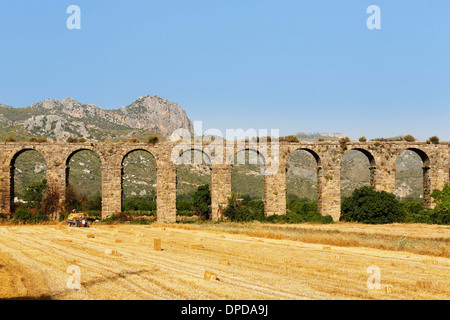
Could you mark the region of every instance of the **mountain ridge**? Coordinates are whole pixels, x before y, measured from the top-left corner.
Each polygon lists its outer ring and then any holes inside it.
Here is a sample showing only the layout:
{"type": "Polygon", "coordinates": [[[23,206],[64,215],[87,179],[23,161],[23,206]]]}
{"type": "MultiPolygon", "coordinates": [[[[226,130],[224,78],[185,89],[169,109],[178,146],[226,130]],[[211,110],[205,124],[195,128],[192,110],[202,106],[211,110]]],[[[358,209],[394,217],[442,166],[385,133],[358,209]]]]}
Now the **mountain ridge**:
{"type": "Polygon", "coordinates": [[[63,140],[70,136],[77,137],[83,137],[90,140],[99,141],[116,141],[123,139],[142,137],[148,134],[154,134],[168,137],[173,131],[182,128],[194,133],[193,126],[185,111],[177,104],[156,95],[146,95],[138,98],[128,105],[117,109],[107,110],[93,104],[81,103],[72,98],[65,98],[60,101],[56,99],[46,99],[24,108],[15,108],[0,103],[0,123],[4,128],[1,132],[20,138],[28,138],[32,136],[44,137],[50,140],[63,140]]]}

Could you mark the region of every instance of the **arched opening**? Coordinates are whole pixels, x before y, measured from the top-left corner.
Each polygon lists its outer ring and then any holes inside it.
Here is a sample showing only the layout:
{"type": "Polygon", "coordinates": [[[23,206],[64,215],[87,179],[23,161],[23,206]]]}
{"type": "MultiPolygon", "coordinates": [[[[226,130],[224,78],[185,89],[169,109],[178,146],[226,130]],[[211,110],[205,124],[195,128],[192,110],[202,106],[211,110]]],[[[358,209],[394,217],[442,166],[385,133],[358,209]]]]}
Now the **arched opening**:
{"type": "Polygon", "coordinates": [[[396,168],[395,193],[397,198],[403,201],[418,201],[423,202],[424,206],[426,207],[431,204],[431,195],[429,171],[430,161],[426,153],[419,149],[410,148],[401,152],[397,157],[395,163],[396,168]]]}
{"type": "Polygon", "coordinates": [[[42,205],[43,197],[46,190],[47,181],[46,180],[46,169],[47,165],[44,156],[39,152],[33,149],[25,149],[17,153],[11,160],[10,175],[10,204],[11,212],[14,213],[18,208],[23,207],[29,209],[34,209],[36,212],[42,205]]]}
{"type": "Polygon", "coordinates": [[[133,150],[124,156],[122,163],[122,211],[129,216],[136,217],[140,219],[152,219],[156,217],[156,159],[151,153],[145,150],[133,150]]]}
{"type": "Polygon", "coordinates": [[[97,154],[91,150],[83,149],[74,152],[69,156],[66,162],[66,194],[64,207],[66,213],[75,211],[88,213],[91,216],[96,216],[101,217],[102,199],[102,183],[101,160],[97,154]]]}
{"type": "Polygon", "coordinates": [[[177,220],[183,221],[200,218],[203,219],[208,219],[211,213],[211,198],[210,194],[211,176],[211,160],[209,156],[201,150],[194,149],[190,149],[181,153],[177,161],[177,199],[176,203],[177,211],[177,220]]]}
{"type": "Polygon", "coordinates": [[[288,212],[296,211],[295,212],[305,211],[312,212],[320,212],[321,208],[321,191],[320,178],[322,174],[321,161],[320,157],[313,150],[307,149],[297,149],[290,153],[286,161],[286,208],[288,212]]]}
{"type": "Polygon", "coordinates": [[[357,148],[347,151],[343,156],[341,162],[340,184],[341,188],[341,197],[344,198],[350,197],[354,190],[366,186],[375,186],[374,175],[375,161],[372,154],[366,150],[357,148]]]}
{"type": "Polygon", "coordinates": [[[231,191],[241,203],[243,206],[247,206],[255,215],[264,215],[264,173],[265,159],[258,151],[251,149],[244,149],[239,151],[234,155],[233,164],[231,171],[231,191]]]}
{"type": "Polygon", "coordinates": [[[319,185],[318,175],[320,163],[320,158],[314,151],[307,149],[298,149],[292,152],[291,152],[286,161],[286,198],[288,202],[291,201],[310,202],[318,200],[318,190],[319,192],[318,183],[319,185]]]}

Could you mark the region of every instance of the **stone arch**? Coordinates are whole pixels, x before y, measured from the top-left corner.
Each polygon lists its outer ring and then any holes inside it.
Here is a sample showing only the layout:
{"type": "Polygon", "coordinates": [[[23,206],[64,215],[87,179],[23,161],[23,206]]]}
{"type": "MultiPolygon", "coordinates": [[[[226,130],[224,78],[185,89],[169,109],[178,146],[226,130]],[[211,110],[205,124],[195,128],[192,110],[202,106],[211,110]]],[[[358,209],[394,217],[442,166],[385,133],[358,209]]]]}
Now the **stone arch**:
{"type": "Polygon", "coordinates": [[[37,152],[41,156],[45,163],[46,171],[46,179],[47,177],[48,167],[49,161],[44,151],[31,147],[27,147],[22,149],[14,151],[9,161],[10,174],[9,175],[9,197],[10,201],[9,206],[10,207],[9,211],[12,212],[14,211],[15,185],[15,176],[16,162],[19,156],[27,152],[37,152]]]}
{"type": "Polygon", "coordinates": [[[231,164],[239,164],[234,161],[239,153],[244,152],[255,152],[262,161],[262,163],[264,166],[268,163],[266,163],[266,158],[262,152],[261,151],[254,148],[249,147],[245,147],[237,150],[233,153],[233,156],[231,160],[231,164]]]}
{"type": "MultiPolygon", "coordinates": [[[[105,161],[103,157],[93,148],[86,147],[83,147],[70,150],[65,156],[64,168],[65,172],[64,179],[64,185],[66,194],[64,199],[70,202],[70,193],[74,195],[83,191],[85,196],[98,197],[99,205],[98,211],[101,211],[101,207],[103,186],[103,166],[105,165],[105,161]],[[71,188],[70,178],[71,172],[71,165],[70,163],[74,156],[75,156],[81,152],[88,152],[98,159],[99,162],[98,167],[94,167],[90,169],[87,167],[82,175],[86,175],[87,177],[91,178],[91,174],[96,172],[97,169],[99,175],[98,179],[93,178],[94,184],[90,184],[90,186],[97,184],[100,190],[97,190],[98,194],[92,193],[88,191],[83,188],[71,188]]],[[[84,181],[88,178],[84,178],[83,181],[84,181]]],[[[79,210],[81,208],[74,208],[79,210]]]]}
{"type": "Polygon", "coordinates": [[[194,146],[186,146],[185,148],[180,149],[178,157],[175,162],[176,168],[176,210],[177,214],[183,214],[192,209],[192,195],[196,192],[198,187],[208,184],[211,192],[212,179],[211,181],[212,161],[211,156],[201,148],[197,148],[194,146]]]}
{"type": "Polygon", "coordinates": [[[136,151],[143,151],[149,153],[155,160],[156,162],[157,158],[155,155],[155,152],[153,152],[147,149],[143,148],[132,148],[134,149],[126,150],[120,158],[120,165],[122,166],[125,159],[128,155],[136,151]]]}
{"type": "Polygon", "coordinates": [[[81,151],[89,151],[94,153],[100,160],[102,167],[106,162],[106,161],[100,152],[99,152],[93,148],[85,147],[80,147],[82,148],[77,148],[69,151],[64,157],[66,166],[68,165],[71,158],[77,153],[81,151]]]}
{"type": "Polygon", "coordinates": [[[376,165],[376,161],[374,155],[369,151],[367,149],[361,148],[356,147],[348,150],[346,152],[353,150],[359,151],[366,156],[368,160],[371,167],[375,167],[376,165]]]}
{"type": "Polygon", "coordinates": [[[197,148],[193,147],[185,150],[184,149],[180,151],[179,157],[176,164],[202,164],[204,161],[206,165],[211,165],[212,163],[212,158],[210,154],[209,154],[204,150],[197,148]],[[185,156],[184,160],[183,158],[187,153],[191,153],[191,163],[186,163],[182,161],[186,160],[186,162],[190,162],[189,161],[185,156]],[[195,157],[195,154],[200,154],[202,159],[198,159],[198,157],[195,157]],[[192,159],[192,154],[194,154],[194,159],[192,159]],[[207,161],[205,161],[205,156],[206,158],[207,161]]]}
{"type": "MultiPolygon", "coordinates": [[[[363,148],[353,148],[346,151],[342,156],[340,163],[340,186],[341,196],[344,197],[349,196],[351,192],[355,189],[367,185],[375,188],[375,178],[376,162],[375,158],[371,152],[363,148]],[[361,161],[367,161],[367,176],[365,176],[366,172],[364,171],[358,174],[354,174],[353,170],[348,170],[348,161],[356,162],[361,164],[361,161]],[[347,188],[348,183],[355,187],[352,189],[347,188]],[[367,179],[367,183],[363,180],[367,179]]],[[[365,164],[362,165],[366,166],[365,164]]]]}
{"type": "Polygon", "coordinates": [[[307,147],[299,147],[290,151],[286,158],[286,163],[285,167],[286,175],[286,197],[289,201],[290,196],[294,195],[300,198],[307,198],[311,201],[317,200],[319,205],[321,197],[321,178],[323,173],[322,170],[322,160],[318,153],[312,149],[307,147]],[[302,190],[306,189],[307,193],[301,195],[296,192],[290,192],[294,188],[301,188],[302,190]],[[298,186],[299,179],[306,181],[302,187],[302,183],[298,186]],[[302,162],[302,165],[295,165],[295,161],[302,162]],[[300,159],[295,159],[296,155],[300,159]],[[296,174],[296,169],[299,171],[296,174]],[[310,187],[309,184],[313,184],[310,187]]]}
{"type": "Polygon", "coordinates": [[[264,187],[265,189],[265,158],[260,151],[253,148],[247,148],[241,148],[235,152],[232,160],[231,173],[231,184],[232,192],[241,195],[248,195],[255,200],[264,200],[265,196],[264,187]],[[247,174],[246,171],[253,172],[252,174],[247,174]]]}
{"type": "MultiPolygon", "coordinates": [[[[427,153],[423,150],[419,148],[413,147],[406,147],[408,148],[403,148],[398,151],[395,156],[395,162],[394,162],[396,169],[396,178],[398,174],[398,160],[400,156],[406,151],[410,151],[419,156],[422,163],[422,187],[423,185],[422,195],[425,209],[426,208],[432,207],[432,203],[431,192],[432,194],[431,185],[430,169],[431,163],[431,159],[427,153]]],[[[398,186],[397,185],[398,181],[396,181],[396,194],[398,186]]]]}
{"type": "MultiPolygon", "coordinates": [[[[156,211],[156,187],[157,173],[156,158],[152,152],[144,148],[137,148],[129,150],[125,153],[121,160],[120,168],[121,178],[120,184],[121,192],[121,201],[122,211],[129,210],[133,210],[130,208],[136,205],[136,200],[139,200],[142,205],[142,200],[145,200],[145,209],[139,208],[134,208],[134,210],[156,211]],[[141,162],[138,166],[138,176],[144,180],[137,181],[148,187],[142,189],[137,193],[138,190],[124,190],[132,187],[137,184],[136,182],[132,183],[125,182],[126,176],[128,169],[124,167],[128,160],[133,164],[133,160],[137,163],[138,159],[128,158],[133,156],[133,154],[139,156],[141,162]],[[148,158],[149,162],[142,167],[142,161],[144,161],[139,153],[142,153],[148,158]],[[132,201],[124,204],[127,197],[133,198],[134,196],[139,197],[143,197],[143,199],[135,199],[132,201]],[[148,200],[149,197],[153,199],[148,200]]],[[[143,207],[139,205],[138,207],[143,207]]]]}

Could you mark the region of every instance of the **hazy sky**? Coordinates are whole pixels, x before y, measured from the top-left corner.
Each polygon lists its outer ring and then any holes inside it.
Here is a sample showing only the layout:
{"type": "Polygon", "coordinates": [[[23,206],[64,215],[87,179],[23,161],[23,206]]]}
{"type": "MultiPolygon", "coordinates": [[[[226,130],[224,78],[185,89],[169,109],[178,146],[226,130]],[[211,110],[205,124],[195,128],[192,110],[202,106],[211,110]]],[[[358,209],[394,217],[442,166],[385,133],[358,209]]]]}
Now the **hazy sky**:
{"type": "Polygon", "coordinates": [[[82,103],[91,103],[109,109],[121,107],[144,95],[155,94],[177,103],[186,111],[190,119],[203,121],[203,129],[216,128],[221,130],[238,128],[279,129],[281,135],[303,132],[342,132],[354,139],[364,135],[368,138],[387,137],[409,133],[422,140],[436,134],[443,140],[450,140],[450,1],[313,0],[271,1],[256,0],[160,1],[62,0],[44,1],[0,0],[0,103],[17,107],[23,107],[48,98],[61,99],[71,97],[82,103]],[[67,29],[67,7],[73,4],[81,8],[81,30],[67,29]],[[366,11],[369,5],[378,5],[381,10],[381,30],[368,30],[366,22],[370,15],[366,11]]]}

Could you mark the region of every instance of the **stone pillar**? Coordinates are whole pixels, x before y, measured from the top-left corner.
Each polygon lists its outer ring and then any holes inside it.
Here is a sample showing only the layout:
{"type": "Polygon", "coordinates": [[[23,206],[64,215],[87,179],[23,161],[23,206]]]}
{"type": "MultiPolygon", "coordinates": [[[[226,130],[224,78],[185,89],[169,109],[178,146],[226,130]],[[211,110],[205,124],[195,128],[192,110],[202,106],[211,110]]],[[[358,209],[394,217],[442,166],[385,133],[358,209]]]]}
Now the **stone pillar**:
{"type": "Polygon", "coordinates": [[[102,218],[106,218],[119,213],[122,211],[122,166],[113,167],[104,165],[101,167],[102,175],[102,218]]]}
{"type": "Polygon", "coordinates": [[[176,222],[176,196],[177,189],[176,172],[177,166],[171,162],[159,160],[157,166],[157,222],[176,222]]]}
{"type": "Polygon", "coordinates": [[[434,204],[432,200],[431,194],[433,190],[431,181],[432,171],[429,165],[424,165],[422,169],[423,169],[423,192],[424,208],[426,209],[430,209],[434,207],[434,204]]]}
{"type": "Polygon", "coordinates": [[[3,164],[0,167],[0,214],[8,216],[11,214],[11,203],[14,199],[11,199],[11,190],[10,186],[11,180],[11,166],[3,164]]]}
{"type": "Polygon", "coordinates": [[[394,165],[378,166],[378,167],[375,171],[375,190],[378,191],[383,191],[394,194],[395,196],[395,184],[396,170],[395,163],[394,165]]]}
{"type": "Polygon", "coordinates": [[[231,170],[232,166],[227,164],[213,164],[211,167],[211,184],[210,188],[211,196],[211,219],[215,221],[219,220],[223,218],[223,210],[228,204],[228,198],[232,196],[231,187],[231,170]]]}
{"type": "Polygon", "coordinates": [[[322,168],[318,168],[318,210],[322,216],[330,215],[334,221],[339,221],[341,212],[341,203],[340,180],[340,167],[338,164],[327,169],[322,168]]]}
{"type": "Polygon", "coordinates": [[[276,173],[272,174],[268,174],[264,176],[264,195],[265,215],[269,216],[277,214],[278,215],[286,215],[286,166],[280,165],[279,169],[276,173]]]}
{"type": "Polygon", "coordinates": [[[55,214],[54,219],[56,219],[63,210],[64,201],[65,201],[67,181],[68,175],[68,169],[65,165],[63,166],[47,166],[46,171],[46,177],[48,186],[59,195],[59,205],[55,214]]]}

